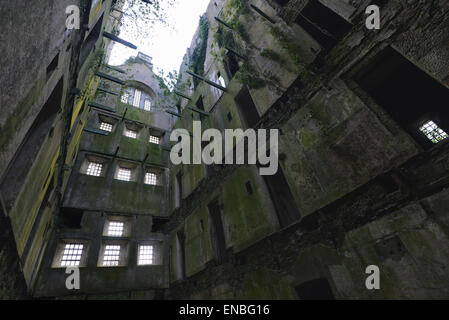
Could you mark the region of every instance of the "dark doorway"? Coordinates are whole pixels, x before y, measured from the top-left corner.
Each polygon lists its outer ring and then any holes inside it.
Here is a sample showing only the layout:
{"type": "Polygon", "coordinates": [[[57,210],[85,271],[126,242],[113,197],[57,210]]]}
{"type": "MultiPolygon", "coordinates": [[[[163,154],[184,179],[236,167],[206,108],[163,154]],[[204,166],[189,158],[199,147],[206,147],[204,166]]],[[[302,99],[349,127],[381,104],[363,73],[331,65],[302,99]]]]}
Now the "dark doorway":
{"type": "Polygon", "coordinates": [[[388,47],[374,57],[372,62],[362,71],[357,74],[354,79],[359,86],[372,97],[375,102],[386,110],[397,123],[406,131],[425,149],[430,148],[436,144],[419,129],[431,120],[447,133],[449,133],[449,110],[448,106],[449,96],[449,89],[445,87],[392,48],[388,47]]]}
{"type": "Polygon", "coordinates": [[[295,290],[298,296],[302,300],[335,300],[332,290],[327,279],[323,278],[315,279],[301,284],[295,287],[295,290]]]}
{"type": "Polygon", "coordinates": [[[350,23],[335,12],[321,3],[317,0],[310,0],[303,10],[301,12],[295,21],[299,25],[325,49],[329,50],[351,30],[352,24],[350,23]]]}
{"type": "Polygon", "coordinates": [[[186,278],[185,259],[185,234],[183,229],[177,232],[177,280],[183,280],[186,278]]]}
{"type": "Polygon", "coordinates": [[[43,107],[37,116],[22,142],[2,179],[0,187],[7,209],[10,209],[22,187],[31,168],[47,136],[51,130],[52,126],[57,114],[61,108],[61,103],[63,92],[63,79],[61,78],[43,107]]]}
{"type": "Polygon", "coordinates": [[[297,208],[295,200],[281,168],[279,166],[277,173],[275,175],[271,175],[262,176],[266,184],[276,211],[281,228],[286,227],[301,219],[301,215],[298,208],[297,208]]]}
{"type": "Polygon", "coordinates": [[[225,259],[226,245],[224,230],[219,202],[216,200],[211,203],[208,206],[209,215],[210,223],[209,222],[210,227],[211,243],[215,259],[216,259],[218,263],[222,263],[225,259]]]}
{"type": "Polygon", "coordinates": [[[254,102],[246,85],[239,93],[236,97],[235,100],[238,108],[242,117],[243,124],[246,125],[246,128],[252,128],[260,121],[260,117],[254,102]]]}

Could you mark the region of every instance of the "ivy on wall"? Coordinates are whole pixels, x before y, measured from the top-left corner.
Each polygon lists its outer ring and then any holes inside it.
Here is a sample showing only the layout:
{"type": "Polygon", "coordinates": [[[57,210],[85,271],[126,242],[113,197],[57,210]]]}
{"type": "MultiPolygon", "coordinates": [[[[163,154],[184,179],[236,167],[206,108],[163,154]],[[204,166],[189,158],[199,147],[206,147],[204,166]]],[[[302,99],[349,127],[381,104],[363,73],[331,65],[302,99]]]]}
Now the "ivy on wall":
{"type": "MultiPolygon", "coordinates": [[[[199,24],[199,36],[200,42],[195,48],[191,57],[190,66],[190,70],[195,73],[200,75],[204,75],[204,66],[206,57],[207,49],[207,45],[209,32],[210,24],[206,16],[201,16],[199,24]]],[[[197,86],[199,81],[194,77],[194,85],[197,86]]]]}

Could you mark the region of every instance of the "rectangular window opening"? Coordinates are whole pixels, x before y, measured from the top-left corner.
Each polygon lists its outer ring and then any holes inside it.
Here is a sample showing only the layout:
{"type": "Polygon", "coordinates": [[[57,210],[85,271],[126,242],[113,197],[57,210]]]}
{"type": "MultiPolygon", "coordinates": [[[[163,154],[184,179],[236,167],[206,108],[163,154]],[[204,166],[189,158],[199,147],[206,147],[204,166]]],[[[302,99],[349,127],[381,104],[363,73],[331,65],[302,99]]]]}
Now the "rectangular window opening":
{"type": "Polygon", "coordinates": [[[342,39],[352,28],[352,24],[335,12],[317,0],[309,0],[309,1],[297,18],[295,22],[305,30],[313,38],[322,46],[327,50],[329,50],[336,45],[338,41],[342,39]]]}
{"type": "Polygon", "coordinates": [[[86,174],[90,176],[100,177],[102,173],[103,168],[103,164],[101,163],[93,162],[89,162],[86,174]]]}
{"type": "Polygon", "coordinates": [[[401,128],[405,131],[419,144],[426,150],[441,142],[447,140],[449,129],[449,109],[447,105],[449,98],[449,89],[414,64],[401,54],[391,47],[387,47],[373,58],[366,68],[355,75],[354,80],[362,90],[370,96],[374,102],[384,109],[401,128]]]}
{"type": "Polygon", "coordinates": [[[149,141],[151,143],[156,144],[160,144],[160,137],[155,136],[151,135],[150,134],[149,141]]]}
{"type": "Polygon", "coordinates": [[[145,176],[145,184],[150,185],[157,185],[158,183],[158,177],[156,173],[151,172],[147,172],[145,176]]]}
{"type": "Polygon", "coordinates": [[[153,265],[154,261],[154,252],[153,245],[140,245],[139,247],[138,264],[139,266],[146,265],[153,265]]]}
{"type": "Polygon", "coordinates": [[[124,222],[116,221],[109,221],[107,235],[111,237],[122,237],[124,233],[124,222]]]}
{"type": "Polygon", "coordinates": [[[121,102],[125,104],[128,104],[130,95],[128,94],[130,93],[123,93],[123,95],[121,97],[121,102]]]}
{"type": "Polygon", "coordinates": [[[150,100],[146,99],[144,103],[144,110],[149,111],[151,111],[152,103],[150,100]]]}
{"type": "Polygon", "coordinates": [[[119,245],[106,245],[105,248],[103,258],[103,266],[119,266],[120,258],[120,254],[121,246],[119,245]]]}
{"type": "Polygon", "coordinates": [[[112,124],[105,122],[101,122],[100,125],[99,129],[107,132],[112,132],[113,126],[112,124]]]}
{"type": "Polygon", "coordinates": [[[132,171],[131,169],[127,168],[121,168],[121,166],[118,170],[117,176],[117,180],[124,181],[131,181],[132,171]]]}
{"type": "Polygon", "coordinates": [[[62,267],[77,266],[81,265],[80,264],[84,246],[83,244],[70,243],[65,245],[64,250],[62,255],[61,264],[62,267]]]}
{"type": "Polygon", "coordinates": [[[133,102],[133,106],[137,107],[138,109],[140,106],[140,102],[142,94],[142,92],[140,90],[136,89],[135,90],[133,102]]]}

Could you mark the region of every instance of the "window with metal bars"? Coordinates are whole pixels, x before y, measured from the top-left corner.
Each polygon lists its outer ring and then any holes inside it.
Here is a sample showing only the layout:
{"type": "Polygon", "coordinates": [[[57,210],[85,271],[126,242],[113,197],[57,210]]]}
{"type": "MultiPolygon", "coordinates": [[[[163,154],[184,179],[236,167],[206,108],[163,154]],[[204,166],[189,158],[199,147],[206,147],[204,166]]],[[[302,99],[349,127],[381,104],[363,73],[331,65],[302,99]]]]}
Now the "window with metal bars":
{"type": "Polygon", "coordinates": [[[142,266],[143,265],[152,265],[154,262],[154,250],[153,245],[140,245],[139,248],[138,261],[138,265],[142,266]]]}
{"type": "Polygon", "coordinates": [[[155,144],[160,144],[160,138],[156,136],[150,135],[149,142],[155,144]]]}
{"type": "Polygon", "coordinates": [[[111,132],[112,132],[113,126],[112,124],[105,122],[101,122],[100,125],[99,129],[104,131],[111,132]]]}
{"type": "Polygon", "coordinates": [[[104,250],[103,259],[103,266],[119,266],[120,260],[120,256],[121,246],[119,245],[106,245],[104,250]]]}
{"type": "Polygon", "coordinates": [[[439,142],[448,138],[448,134],[435,123],[434,121],[430,120],[421,126],[419,129],[427,138],[435,144],[439,143],[439,142]]]}
{"type": "Polygon", "coordinates": [[[117,180],[126,181],[131,181],[131,178],[132,170],[128,168],[119,168],[117,174],[117,180]]]}
{"type": "Polygon", "coordinates": [[[123,93],[123,95],[121,97],[121,102],[127,104],[129,100],[130,95],[128,94],[130,93],[123,93]]]}
{"type": "Polygon", "coordinates": [[[125,136],[130,138],[137,139],[137,131],[131,130],[127,128],[125,128],[125,134],[124,134],[125,136]]]}
{"type": "Polygon", "coordinates": [[[79,266],[80,264],[84,246],[83,244],[70,243],[65,245],[60,265],[63,267],[74,266],[79,266]]]}
{"type": "Polygon", "coordinates": [[[152,172],[147,172],[145,176],[145,184],[150,185],[157,185],[158,181],[158,177],[156,173],[152,172]]]}
{"type": "Polygon", "coordinates": [[[108,230],[107,235],[111,237],[122,237],[124,233],[124,222],[114,221],[109,221],[108,226],[108,230]]]}
{"type": "Polygon", "coordinates": [[[103,164],[95,162],[89,162],[86,174],[90,176],[100,177],[102,173],[103,168],[103,164]]]}

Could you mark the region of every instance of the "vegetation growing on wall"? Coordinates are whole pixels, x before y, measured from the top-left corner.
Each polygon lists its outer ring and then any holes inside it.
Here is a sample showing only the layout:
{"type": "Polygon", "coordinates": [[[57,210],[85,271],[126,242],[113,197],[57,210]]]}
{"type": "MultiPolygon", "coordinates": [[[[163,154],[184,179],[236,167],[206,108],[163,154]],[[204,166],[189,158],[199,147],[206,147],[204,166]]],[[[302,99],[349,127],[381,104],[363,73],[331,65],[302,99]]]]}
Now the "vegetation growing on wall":
{"type": "MultiPolygon", "coordinates": [[[[210,24],[206,16],[201,16],[199,24],[199,37],[200,43],[196,47],[191,57],[190,66],[190,70],[195,73],[200,75],[204,75],[204,65],[206,57],[207,49],[207,43],[209,31],[210,24]]],[[[198,80],[194,79],[195,86],[199,85],[198,84],[198,80]]]]}

